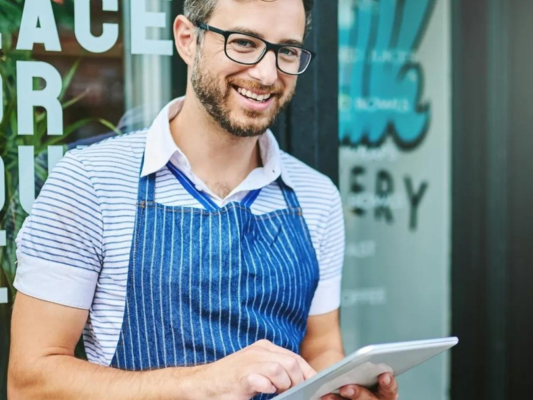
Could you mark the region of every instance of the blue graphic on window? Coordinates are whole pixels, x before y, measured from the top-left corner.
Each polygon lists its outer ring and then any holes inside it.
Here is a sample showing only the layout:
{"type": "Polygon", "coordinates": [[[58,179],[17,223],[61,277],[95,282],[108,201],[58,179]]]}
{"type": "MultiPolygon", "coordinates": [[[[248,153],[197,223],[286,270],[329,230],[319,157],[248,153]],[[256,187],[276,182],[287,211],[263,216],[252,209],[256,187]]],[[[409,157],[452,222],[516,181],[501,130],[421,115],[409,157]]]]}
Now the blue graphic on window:
{"type": "Polygon", "coordinates": [[[340,25],[339,39],[340,49],[340,94],[339,98],[340,120],[340,139],[342,144],[354,146],[363,145],[374,147],[380,146],[387,137],[391,136],[399,147],[406,150],[415,148],[423,141],[429,127],[430,117],[430,105],[420,103],[423,94],[424,78],[423,71],[415,56],[432,13],[436,0],[341,0],[339,17],[340,25]]]}

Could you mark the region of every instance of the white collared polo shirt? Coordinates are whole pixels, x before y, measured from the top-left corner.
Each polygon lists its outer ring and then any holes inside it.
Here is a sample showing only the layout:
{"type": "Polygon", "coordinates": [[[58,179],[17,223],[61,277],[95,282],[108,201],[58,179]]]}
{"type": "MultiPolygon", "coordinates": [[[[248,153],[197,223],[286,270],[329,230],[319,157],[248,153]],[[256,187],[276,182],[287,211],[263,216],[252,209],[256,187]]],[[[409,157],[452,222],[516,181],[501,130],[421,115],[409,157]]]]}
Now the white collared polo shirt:
{"type": "Polygon", "coordinates": [[[203,208],[202,204],[183,187],[166,166],[169,161],[183,172],[199,189],[204,191],[220,206],[243,199],[251,190],[262,189],[250,211],[259,215],[286,208],[284,197],[276,181],[279,176],[295,191],[303,211],[320,267],[320,280],[311,307],[310,315],[319,315],[333,311],[340,306],[340,286],[345,244],[342,206],[339,193],[331,180],[281,150],[271,132],[266,132],[259,141],[263,166],[252,171],[247,178],[224,199],[217,196],[194,174],[185,155],[176,145],[171,135],[169,122],[180,112],[184,99],[180,98],[173,101],[164,108],[149,129],[112,138],[84,149],[69,151],[51,173],[17,237],[18,267],[15,282],[16,289],[29,296],[66,306],[89,310],[89,316],[84,332],[84,341],[89,361],[103,365],[109,365],[114,355],[122,325],[126,298],[126,287],[135,217],[139,175],[156,174],[156,202],[166,205],[203,208]],[[142,170],[141,165],[143,154],[145,159],[142,170]]]}

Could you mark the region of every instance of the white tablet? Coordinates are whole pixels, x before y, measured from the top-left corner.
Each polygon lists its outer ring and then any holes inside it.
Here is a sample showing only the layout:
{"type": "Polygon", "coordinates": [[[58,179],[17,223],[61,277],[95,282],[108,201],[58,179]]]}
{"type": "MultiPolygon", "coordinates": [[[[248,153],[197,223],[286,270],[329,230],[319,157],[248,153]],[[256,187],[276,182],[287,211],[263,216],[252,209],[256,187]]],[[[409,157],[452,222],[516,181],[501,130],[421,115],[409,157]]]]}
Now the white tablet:
{"type": "Polygon", "coordinates": [[[274,398],[274,400],[319,400],[322,396],[332,393],[337,393],[340,388],[346,385],[353,384],[369,387],[376,385],[378,377],[384,373],[390,373],[397,376],[458,344],[458,338],[452,337],[442,339],[373,345],[362,348],[331,367],[323,371],[301,384],[274,398]]]}

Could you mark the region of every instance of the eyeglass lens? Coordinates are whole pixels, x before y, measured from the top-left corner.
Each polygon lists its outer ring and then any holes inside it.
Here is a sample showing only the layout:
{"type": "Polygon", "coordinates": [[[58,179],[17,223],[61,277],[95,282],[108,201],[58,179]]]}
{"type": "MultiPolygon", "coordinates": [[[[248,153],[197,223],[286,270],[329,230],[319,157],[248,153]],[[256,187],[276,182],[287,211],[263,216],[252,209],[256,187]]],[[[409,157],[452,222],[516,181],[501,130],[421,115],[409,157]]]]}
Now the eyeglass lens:
{"type": "MultiPolygon", "coordinates": [[[[248,64],[255,64],[263,55],[266,48],[266,43],[261,40],[248,35],[238,34],[232,34],[227,38],[226,48],[226,52],[229,58],[239,63],[248,64]]],[[[311,58],[311,54],[307,51],[297,47],[287,46],[280,49],[277,56],[279,69],[288,74],[299,74],[306,70],[309,65],[311,58]]]]}

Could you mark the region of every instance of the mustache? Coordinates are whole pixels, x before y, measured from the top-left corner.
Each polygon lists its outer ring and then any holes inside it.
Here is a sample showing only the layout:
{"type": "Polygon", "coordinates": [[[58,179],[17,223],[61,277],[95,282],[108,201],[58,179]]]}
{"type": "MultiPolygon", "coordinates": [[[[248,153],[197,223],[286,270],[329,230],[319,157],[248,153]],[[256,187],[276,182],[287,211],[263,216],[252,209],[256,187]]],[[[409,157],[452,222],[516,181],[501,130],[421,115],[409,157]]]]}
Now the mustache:
{"type": "Polygon", "coordinates": [[[254,90],[264,92],[268,92],[274,95],[278,95],[283,93],[283,87],[281,84],[269,85],[264,85],[259,82],[235,78],[228,80],[229,85],[237,86],[249,90],[254,90]]]}

